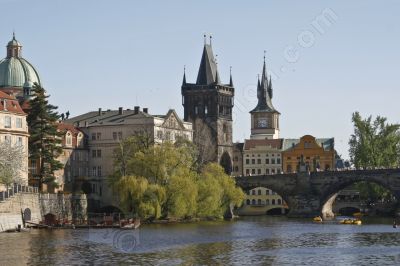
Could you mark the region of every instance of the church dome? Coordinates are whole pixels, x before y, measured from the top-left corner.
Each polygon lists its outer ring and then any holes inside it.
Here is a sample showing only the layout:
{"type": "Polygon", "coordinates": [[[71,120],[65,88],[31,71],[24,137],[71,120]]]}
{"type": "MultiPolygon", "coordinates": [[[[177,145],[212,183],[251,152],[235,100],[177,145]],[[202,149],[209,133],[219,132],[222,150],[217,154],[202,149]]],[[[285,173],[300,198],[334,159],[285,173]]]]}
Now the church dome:
{"type": "Polygon", "coordinates": [[[38,73],[34,67],[28,61],[21,57],[21,44],[16,40],[14,35],[12,40],[8,43],[7,48],[7,57],[1,60],[0,61],[0,87],[15,87],[19,88],[28,87],[32,87],[35,82],[40,83],[40,79],[38,73]]]}

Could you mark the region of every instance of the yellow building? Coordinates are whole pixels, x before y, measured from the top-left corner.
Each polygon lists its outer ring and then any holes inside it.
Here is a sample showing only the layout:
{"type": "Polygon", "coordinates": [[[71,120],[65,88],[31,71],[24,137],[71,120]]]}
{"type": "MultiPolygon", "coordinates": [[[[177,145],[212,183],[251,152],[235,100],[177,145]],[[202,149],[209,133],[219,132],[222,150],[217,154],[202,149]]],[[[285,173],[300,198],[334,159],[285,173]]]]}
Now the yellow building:
{"type": "Polygon", "coordinates": [[[283,145],[282,160],[283,164],[282,165],[283,171],[286,173],[292,173],[296,172],[299,168],[302,161],[304,162],[308,171],[315,171],[332,170],[334,167],[335,157],[334,142],[334,138],[329,138],[317,139],[310,135],[306,135],[298,139],[284,139],[283,145]]]}
{"type": "Polygon", "coordinates": [[[238,211],[238,215],[255,215],[276,214],[285,214],[287,209],[287,205],[280,196],[271,190],[267,188],[261,187],[256,187],[247,193],[245,201],[242,206],[238,211]]]}

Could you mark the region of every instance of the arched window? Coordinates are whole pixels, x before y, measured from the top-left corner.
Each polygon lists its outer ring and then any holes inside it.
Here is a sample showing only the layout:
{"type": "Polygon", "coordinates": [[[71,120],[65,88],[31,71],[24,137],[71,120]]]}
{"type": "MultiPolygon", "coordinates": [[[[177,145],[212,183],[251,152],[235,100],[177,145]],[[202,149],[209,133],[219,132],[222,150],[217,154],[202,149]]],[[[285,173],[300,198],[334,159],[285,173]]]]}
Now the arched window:
{"type": "Polygon", "coordinates": [[[258,199],[258,205],[262,205],[262,200],[260,199],[258,199]]]}
{"type": "Polygon", "coordinates": [[[67,146],[71,146],[72,144],[72,136],[70,132],[67,132],[66,137],[66,144],[67,146]]]}
{"type": "Polygon", "coordinates": [[[256,194],[254,189],[253,191],[252,189],[252,195],[255,195],[256,194]]]}
{"type": "Polygon", "coordinates": [[[250,205],[251,203],[250,199],[247,199],[246,202],[247,205],[250,205]]]}
{"type": "Polygon", "coordinates": [[[265,204],[265,205],[269,205],[270,204],[269,199],[266,199],[265,204]]]}
{"type": "Polygon", "coordinates": [[[272,199],[272,205],[275,205],[275,199],[272,199]]]}
{"type": "Polygon", "coordinates": [[[256,200],[254,198],[252,201],[252,205],[256,205],[256,200]]]}
{"type": "Polygon", "coordinates": [[[280,205],[282,204],[282,200],[280,199],[277,200],[279,206],[280,205]]]}
{"type": "Polygon", "coordinates": [[[258,189],[258,195],[262,195],[262,193],[261,189],[258,189]]]}

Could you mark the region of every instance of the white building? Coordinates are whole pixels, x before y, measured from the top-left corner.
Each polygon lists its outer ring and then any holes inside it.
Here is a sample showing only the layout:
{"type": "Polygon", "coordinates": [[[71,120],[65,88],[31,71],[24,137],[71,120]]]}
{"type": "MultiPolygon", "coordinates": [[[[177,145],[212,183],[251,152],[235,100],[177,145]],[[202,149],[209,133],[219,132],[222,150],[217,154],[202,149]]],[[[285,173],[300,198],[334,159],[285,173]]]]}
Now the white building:
{"type": "Polygon", "coordinates": [[[21,147],[24,155],[23,158],[23,167],[20,173],[20,183],[24,185],[28,185],[28,139],[29,135],[28,131],[28,127],[26,119],[27,115],[21,108],[16,98],[4,92],[0,91],[0,142],[7,142],[13,146],[21,147]]]}

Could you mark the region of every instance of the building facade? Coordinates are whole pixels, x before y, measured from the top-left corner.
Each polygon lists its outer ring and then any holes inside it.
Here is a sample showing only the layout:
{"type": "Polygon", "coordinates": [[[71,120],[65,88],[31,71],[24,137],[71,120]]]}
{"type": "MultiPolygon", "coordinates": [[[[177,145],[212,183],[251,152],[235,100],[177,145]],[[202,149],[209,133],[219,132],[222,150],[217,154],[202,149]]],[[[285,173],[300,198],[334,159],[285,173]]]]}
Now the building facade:
{"type": "Polygon", "coordinates": [[[263,187],[256,187],[256,188],[249,190],[246,195],[246,198],[242,206],[238,211],[238,215],[255,215],[276,214],[285,214],[288,208],[287,204],[283,201],[282,197],[273,191],[267,188],[263,187]]]}
{"type": "Polygon", "coordinates": [[[196,83],[190,83],[186,82],[186,74],[184,73],[183,81],[181,89],[182,97],[182,104],[184,108],[184,120],[193,124],[194,134],[194,142],[197,146],[203,162],[219,162],[224,168],[226,173],[230,174],[232,171],[233,145],[232,138],[232,111],[234,104],[234,89],[231,75],[229,84],[222,84],[218,73],[217,64],[212,50],[211,39],[209,45],[205,42],[196,83]]]}
{"type": "Polygon", "coordinates": [[[243,149],[244,143],[241,143],[237,142],[233,144],[233,159],[232,176],[242,176],[243,174],[243,149]]]}
{"type": "Polygon", "coordinates": [[[283,163],[282,168],[285,173],[293,173],[298,171],[302,162],[304,162],[308,171],[314,171],[333,170],[335,166],[335,161],[334,138],[329,138],[317,139],[310,135],[306,135],[298,139],[285,139],[283,144],[282,161],[283,163]]]}
{"type": "Polygon", "coordinates": [[[63,150],[61,154],[57,159],[59,161],[63,164],[63,168],[54,172],[58,186],[57,190],[60,191],[73,193],[81,190],[84,182],[91,182],[88,179],[89,150],[87,144],[87,136],[78,128],[72,125],[63,123],[58,123],[58,131],[62,133],[62,144],[63,150]]]}
{"type": "Polygon", "coordinates": [[[20,171],[20,176],[18,182],[23,185],[28,185],[28,140],[29,136],[28,127],[26,119],[27,115],[22,109],[18,101],[15,97],[4,92],[0,91],[0,142],[5,142],[13,146],[21,148],[23,156],[22,161],[22,168],[20,171]]]}
{"type": "Polygon", "coordinates": [[[283,139],[246,139],[243,150],[243,171],[246,176],[253,175],[263,175],[278,174],[282,172],[282,160],[281,156],[283,139]]]}
{"type": "Polygon", "coordinates": [[[101,207],[105,207],[109,205],[118,206],[118,197],[114,194],[109,186],[108,177],[114,173],[113,157],[114,151],[119,145],[122,140],[130,136],[138,134],[145,134],[152,143],[160,144],[166,141],[173,142],[180,138],[182,138],[192,141],[193,135],[192,124],[181,120],[174,110],[170,110],[164,115],[150,115],[147,108],[140,109],[137,105],[133,110],[120,108],[117,110],[108,110],[104,111],[101,109],[74,117],[64,121],[79,128],[84,134],[88,136],[88,180],[90,181],[91,189],[90,199],[92,202],[92,206],[97,205],[97,209],[101,207]]]}

